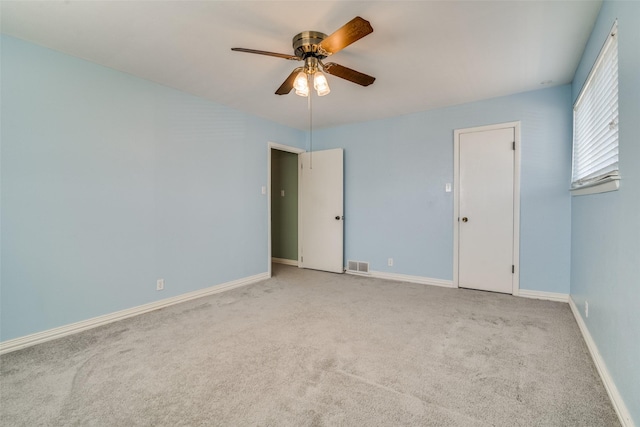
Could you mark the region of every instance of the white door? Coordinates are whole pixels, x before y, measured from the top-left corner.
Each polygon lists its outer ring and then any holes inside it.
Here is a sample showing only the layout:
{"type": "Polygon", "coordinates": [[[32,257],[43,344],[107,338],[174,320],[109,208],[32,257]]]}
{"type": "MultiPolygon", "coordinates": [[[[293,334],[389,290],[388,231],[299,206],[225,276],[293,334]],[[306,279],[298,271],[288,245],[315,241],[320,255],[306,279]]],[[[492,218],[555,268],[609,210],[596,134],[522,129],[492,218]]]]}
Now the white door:
{"type": "Polygon", "coordinates": [[[300,214],[299,218],[300,226],[300,267],[339,273],[344,273],[343,262],[343,149],[333,149],[300,154],[299,158],[300,166],[299,194],[300,214]]]}
{"type": "Polygon", "coordinates": [[[514,293],[514,204],[515,126],[490,130],[458,133],[459,184],[458,189],[458,287],[507,293],[514,293]]]}

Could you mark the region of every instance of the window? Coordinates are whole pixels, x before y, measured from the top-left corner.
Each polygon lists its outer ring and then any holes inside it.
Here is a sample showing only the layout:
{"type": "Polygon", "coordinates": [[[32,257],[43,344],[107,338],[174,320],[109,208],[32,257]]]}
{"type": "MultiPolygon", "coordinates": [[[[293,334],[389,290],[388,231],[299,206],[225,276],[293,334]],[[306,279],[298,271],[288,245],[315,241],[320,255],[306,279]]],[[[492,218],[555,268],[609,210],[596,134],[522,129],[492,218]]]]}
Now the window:
{"type": "Polygon", "coordinates": [[[572,172],[572,189],[574,195],[617,190],[619,181],[618,166],[618,64],[617,25],[616,21],[574,105],[573,163],[572,172]]]}

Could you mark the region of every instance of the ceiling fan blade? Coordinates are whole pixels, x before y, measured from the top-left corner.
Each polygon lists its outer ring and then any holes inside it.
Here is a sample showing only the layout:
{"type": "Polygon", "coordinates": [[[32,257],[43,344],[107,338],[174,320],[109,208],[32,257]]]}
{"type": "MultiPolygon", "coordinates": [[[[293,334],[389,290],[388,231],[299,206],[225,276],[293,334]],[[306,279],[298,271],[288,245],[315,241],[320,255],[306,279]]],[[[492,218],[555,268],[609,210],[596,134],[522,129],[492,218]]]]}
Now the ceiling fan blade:
{"type": "Polygon", "coordinates": [[[285,95],[289,93],[293,88],[294,81],[298,73],[304,68],[300,67],[299,67],[293,70],[293,71],[276,91],[275,94],[280,95],[285,95]]]}
{"type": "Polygon", "coordinates": [[[375,81],[375,77],[373,77],[368,75],[340,65],[335,63],[328,63],[323,65],[324,71],[328,72],[327,73],[344,79],[363,86],[368,86],[375,81]]]}
{"type": "Polygon", "coordinates": [[[231,48],[232,51],[244,52],[248,53],[259,54],[269,56],[277,57],[285,59],[294,60],[299,60],[301,59],[293,55],[288,54],[284,54],[271,52],[258,50],[242,48],[231,48]]]}
{"type": "Polygon", "coordinates": [[[358,16],[357,16],[346,24],[323,40],[319,45],[320,51],[328,55],[334,54],[363,37],[373,32],[373,29],[369,22],[358,16]]]}

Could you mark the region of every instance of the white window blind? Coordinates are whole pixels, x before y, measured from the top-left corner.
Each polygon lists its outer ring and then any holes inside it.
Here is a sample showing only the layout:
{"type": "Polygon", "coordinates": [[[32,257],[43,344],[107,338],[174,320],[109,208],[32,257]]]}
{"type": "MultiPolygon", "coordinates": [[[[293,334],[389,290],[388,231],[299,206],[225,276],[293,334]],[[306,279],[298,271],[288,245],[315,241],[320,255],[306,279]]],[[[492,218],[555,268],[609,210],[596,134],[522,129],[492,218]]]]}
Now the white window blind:
{"type": "Polygon", "coordinates": [[[618,173],[618,66],[617,21],[613,27],[580,93],[574,106],[573,164],[572,173],[572,188],[579,188],[619,178],[618,173]]]}

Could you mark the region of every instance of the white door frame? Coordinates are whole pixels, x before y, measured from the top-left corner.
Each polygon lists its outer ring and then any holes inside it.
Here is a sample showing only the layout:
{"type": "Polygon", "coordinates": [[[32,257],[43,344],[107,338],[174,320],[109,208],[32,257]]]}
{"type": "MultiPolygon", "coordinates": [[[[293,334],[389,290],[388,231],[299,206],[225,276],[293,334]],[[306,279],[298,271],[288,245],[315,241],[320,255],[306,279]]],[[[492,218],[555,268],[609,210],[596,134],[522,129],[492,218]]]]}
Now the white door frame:
{"type": "Polygon", "coordinates": [[[514,171],[514,196],[513,201],[514,205],[513,240],[513,254],[515,270],[514,269],[512,294],[516,296],[519,294],[519,264],[520,260],[519,256],[520,240],[520,167],[521,135],[521,121],[511,122],[477,127],[454,130],[454,213],[453,222],[454,226],[453,259],[453,286],[459,288],[459,276],[458,278],[459,264],[459,224],[460,166],[460,134],[495,130],[507,128],[514,128],[515,142],[514,171]]]}
{"type": "MultiPolygon", "coordinates": [[[[284,145],[273,142],[268,142],[267,153],[267,196],[268,218],[268,257],[267,261],[268,271],[268,276],[272,277],[272,205],[271,191],[272,181],[271,183],[272,166],[271,161],[273,149],[298,154],[306,152],[306,150],[291,146],[284,145]]],[[[300,237],[298,240],[298,253],[300,253],[300,237]]],[[[300,180],[300,172],[298,169],[298,183],[300,180]]],[[[298,204],[298,218],[300,211],[299,202],[298,204]]],[[[297,260],[298,266],[300,262],[297,260]]]]}

